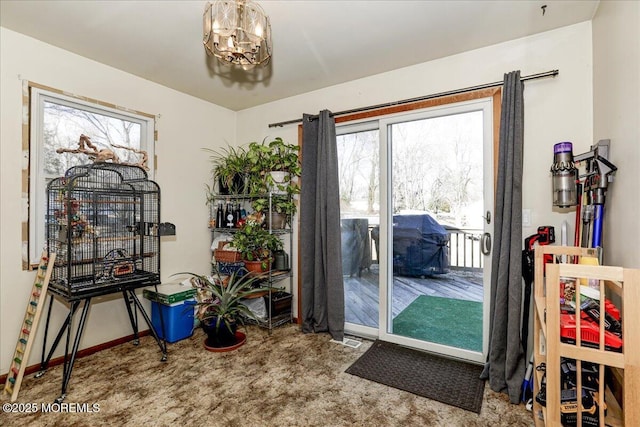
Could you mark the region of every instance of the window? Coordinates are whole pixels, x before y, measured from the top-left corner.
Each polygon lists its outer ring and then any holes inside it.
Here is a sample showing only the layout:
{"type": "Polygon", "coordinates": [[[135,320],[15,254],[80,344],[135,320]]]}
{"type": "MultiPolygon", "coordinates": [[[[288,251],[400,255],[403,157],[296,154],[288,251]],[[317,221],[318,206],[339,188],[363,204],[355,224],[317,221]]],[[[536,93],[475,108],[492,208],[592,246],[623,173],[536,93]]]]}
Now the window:
{"type": "Polygon", "coordinates": [[[30,85],[28,102],[30,106],[29,127],[29,160],[28,179],[28,201],[29,213],[28,236],[23,236],[23,246],[28,246],[28,259],[23,263],[26,269],[37,263],[41,252],[45,247],[45,236],[46,186],[51,180],[64,175],[67,169],[71,167],[92,162],[100,151],[121,163],[139,164],[146,159],[149,177],[153,179],[154,139],[154,116],[120,109],[114,106],[107,106],[97,101],[65,95],[56,91],[30,85]],[[80,139],[81,135],[86,135],[89,139],[80,139]]]}

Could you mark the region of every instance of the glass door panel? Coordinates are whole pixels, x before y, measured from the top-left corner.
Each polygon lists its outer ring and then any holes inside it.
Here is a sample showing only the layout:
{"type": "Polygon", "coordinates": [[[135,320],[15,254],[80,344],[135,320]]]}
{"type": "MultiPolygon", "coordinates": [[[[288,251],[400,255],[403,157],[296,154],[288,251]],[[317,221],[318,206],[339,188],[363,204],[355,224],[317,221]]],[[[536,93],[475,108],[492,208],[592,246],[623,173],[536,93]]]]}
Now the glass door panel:
{"type": "Polygon", "coordinates": [[[339,163],[339,171],[341,214],[342,259],[343,277],[345,289],[345,318],[348,330],[376,336],[379,322],[379,269],[378,242],[380,218],[379,187],[379,139],[377,125],[368,123],[341,128],[337,137],[337,147],[339,163]]]}
{"type": "Polygon", "coordinates": [[[473,361],[484,362],[486,353],[488,330],[488,306],[490,274],[490,254],[481,253],[481,237],[493,229],[485,220],[493,205],[493,110],[490,98],[394,115],[372,121],[339,126],[337,130],[337,146],[339,165],[343,276],[345,289],[345,331],[473,361]]]}
{"type": "Polygon", "coordinates": [[[485,180],[492,184],[492,168],[484,165],[493,165],[491,150],[486,148],[492,146],[490,112],[486,110],[491,103],[487,101],[485,106],[474,104],[456,107],[440,108],[432,112],[401,116],[381,122],[387,157],[387,197],[385,270],[388,279],[382,281],[385,312],[380,323],[386,326],[380,333],[382,339],[469,360],[483,361],[487,323],[485,302],[488,298],[487,255],[481,254],[480,241],[487,228],[483,217],[494,201],[485,180]]]}

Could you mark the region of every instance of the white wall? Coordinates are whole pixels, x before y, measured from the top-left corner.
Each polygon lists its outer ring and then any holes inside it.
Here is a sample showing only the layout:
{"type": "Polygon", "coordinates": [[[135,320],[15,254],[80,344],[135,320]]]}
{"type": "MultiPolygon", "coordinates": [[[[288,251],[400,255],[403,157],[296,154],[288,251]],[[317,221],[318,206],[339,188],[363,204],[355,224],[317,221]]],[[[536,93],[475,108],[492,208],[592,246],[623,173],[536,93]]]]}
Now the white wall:
{"type": "MultiPolygon", "coordinates": [[[[176,223],[177,233],[176,237],[163,237],[161,243],[161,273],[163,282],[172,274],[184,271],[207,273],[210,267],[209,250],[211,236],[207,228],[208,212],[205,206],[204,184],[210,179],[210,166],[207,155],[201,147],[217,147],[234,140],[236,113],[76,55],[0,27],[0,131],[1,199],[0,217],[0,372],[5,373],[9,367],[35,273],[21,270],[21,110],[21,78],[76,94],[160,116],[157,127],[159,133],[156,151],[158,161],[155,179],[161,189],[161,220],[176,223]]],[[[128,335],[132,333],[125,307],[120,297],[112,300],[92,304],[81,347],[85,348],[128,335]]],[[[55,302],[54,325],[59,325],[67,311],[61,303],[55,302]]],[[[28,363],[32,365],[39,361],[42,344],[36,344],[28,363]]],[[[36,338],[36,343],[42,343],[43,323],[36,338]]],[[[140,329],[147,329],[143,322],[140,329]]]]}
{"type": "Polygon", "coordinates": [[[544,33],[354,81],[238,112],[237,142],[242,143],[279,135],[289,142],[297,141],[297,125],[289,125],[282,128],[268,128],[268,124],[301,117],[303,112],[315,114],[323,108],[338,111],[415,97],[502,80],[504,73],[520,69],[523,76],[559,68],[559,77],[526,82],[525,87],[525,135],[523,208],[531,210],[533,227],[524,227],[523,236],[534,234],[538,225],[551,225],[556,227],[559,241],[561,222],[566,219],[572,227],[575,215],[552,210],[552,198],[550,168],[553,158],[553,144],[563,141],[573,141],[576,154],[586,151],[592,143],[592,79],[591,24],[587,22],[544,33]]]}
{"type": "MultiPolygon", "coordinates": [[[[575,154],[585,152],[596,139],[612,137],[613,162],[618,164],[638,157],[637,130],[619,131],[601,125],[611,121],[605,106],[619,101],[625,91],[618,91],[615,99],[601,99],[602,93],[613,90],[598,79],[595,95],[592,90],[592,25],[587,22],[342,84],[235,113],[75,55],[5,29],[0,28],[0,104],[1,114],[0,139],[1,191],[0,302],[0,371],[5,372],[8,368],[34,274],[21,271],[20,200],[21,99],[19,75],[24,79],[161,116],[158,122],[159,140],[157,145],[158,165],[156,180],[162,189],[162,219],[177,224],[177,237],[162,240],[162,279],[177,271],[206,272],[208,268],[210,236],[206,228],[207,218],[203,186],[208,179],[210,167],[201,147],[221,146],[227,141],[241,144],[279,135],[289,142],[297,141],[297,125],[268,129],[269,123],[300,117],[305,112],[314,114],[325,108],[336,111],[403,99],[501,80],[504,73],[518,69],[525,75],[556,69],[560,70],[559,77],[527,82],[525,86],[525,157],[523,207],[532,211],[532,227],[523,228],[523,236],[534,233],[537,225],[554,225],[558,231],[563,220],[573,226],[573,214],[552,209],[550,167],[553,157],[553,144],[562,141],[573,141],[575,154]],[[596,101],[596,122],[592,127],[594,96],[596,101]]],[[[130,334],[130,329],[122,302],[118,300],[93,305],[82,346],[86,347],[130,334]]],[[[622,188],[637,195],[638,168],[635,163],[623,169],[636,172],[635,177],[619,177],[610,192],[609,215],[637,232],[638,226],[628,216],[637,210],[638,197],[625,197],[622,188]]],[[[611,250],[611,259],[618,259],[627,266],[638,265],[637,239],[619,239],[611,250]]],[[[603,33],[620,24],[638,28],[637,3],[629,17],[627,11],[615,14],[615,23],[603,25],[603,33]]],[[[626,118],[639,112],[633,94],[624,98],[622,129],[639,122],[626,118]]],[[[596,56],[619,40],[599,33],[593,34],[596,56]]],[[[40,356],[37,350],[28,363],[35,364],[40,356]]],[[[57,305],[56,319],[66,312],[57,305]]],[[[599,60],[598,65],[604,67],[610,59],[599,60]]],[[[597,20],[609,16],[599,10],[597,20]]],[[[613,86],[617,79],[608,77],[608,85],[613,86]]],[[[633,57],[637,68],[637,43],[633,57]]],[[[614,235],[610,221],[605,227],[614,235]]],[[[621,64],[614,71],[623,73],[621,64]]]]}
{"type": "Polygon", "coordinates": [[[640,222],[638,218],[640,207],[640,28],[640,3],[625,1],[607,1],[601,2],[593,21],[594,95],[594,119],[593,126],[594,140],[611,138],[611,154],[609,160],[618,167],[614,182],[610,184],[605,205],[604,237],[605,259],[606,264],[640,268],[640,222]]]}

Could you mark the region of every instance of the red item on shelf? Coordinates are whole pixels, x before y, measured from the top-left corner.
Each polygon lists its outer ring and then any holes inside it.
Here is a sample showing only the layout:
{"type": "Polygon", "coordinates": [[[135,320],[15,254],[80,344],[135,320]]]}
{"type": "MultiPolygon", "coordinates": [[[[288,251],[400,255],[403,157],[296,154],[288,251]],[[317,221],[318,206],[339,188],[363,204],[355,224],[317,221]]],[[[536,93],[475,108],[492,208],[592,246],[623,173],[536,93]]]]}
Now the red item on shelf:
{"type": "MultiPolygon", "coordinates": [[[[581,331],[581,346],[599,348],[600,327],[596,323],[588,319],[583,318],[580,325],[581,331]]],[[[575,315],[571,314],[561,314],[560,324],[561,334],[561,338],[563,342],[576,343],[576,326],[575,315]]],[[[604,332],[605,346],[606,350],[622,352],[623,341],[620,337],[607,331],[604,332]]]]}

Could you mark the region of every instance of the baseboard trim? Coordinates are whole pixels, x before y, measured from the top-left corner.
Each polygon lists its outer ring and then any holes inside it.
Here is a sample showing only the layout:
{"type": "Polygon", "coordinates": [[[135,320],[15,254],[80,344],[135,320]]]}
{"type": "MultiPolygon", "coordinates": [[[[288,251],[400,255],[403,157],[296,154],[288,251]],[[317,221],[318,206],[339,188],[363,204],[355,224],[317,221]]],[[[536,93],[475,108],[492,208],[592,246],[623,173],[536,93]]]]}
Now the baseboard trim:
{"type": "MultiPolygon", "coordinates": [[[[101,351],[132,341],[134,339],[134,335],[132,334],[127,336],[123,337],[84,349],[78,351],[76,355],[76,359],[86,357],[101,351]]],[[[40,369],[40,363],[26,367],[24,375],[30,375],[39,371],[40,369]]],[[[48,368],[59,365],[64,364],[64,355],[50,360],[48,368]]],[[[6,384],[8,374],[4,374],[0,376],[0,384],[6,384]]],[[[150,335],[150,330],[149,329],[139,332],[138,336],[142,337],[150,335]]]]}

